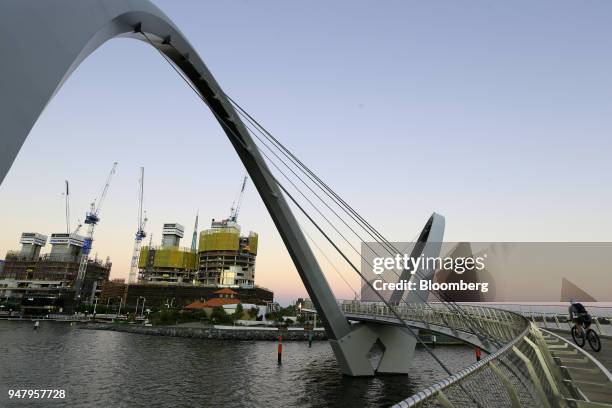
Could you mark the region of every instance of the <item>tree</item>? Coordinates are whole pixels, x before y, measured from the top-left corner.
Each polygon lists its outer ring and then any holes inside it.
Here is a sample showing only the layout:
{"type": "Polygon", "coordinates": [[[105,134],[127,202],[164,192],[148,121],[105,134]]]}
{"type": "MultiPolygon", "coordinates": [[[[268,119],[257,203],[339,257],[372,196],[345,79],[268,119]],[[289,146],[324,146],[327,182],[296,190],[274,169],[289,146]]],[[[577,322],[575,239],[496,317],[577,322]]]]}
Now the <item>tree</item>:
{"type": "Polygon", "coordinates": [[[254,307],[251,307],[247,312],[250,319],[256,319],[259,311],[258,308],[254,307]]]}
{"type": "Polygon", "coordinates": [[[219,306],[213,308],[211,316],[211,320],[215,323],[228,323],[232,322],[232,318],[225,311],[223,307],[219,306]]]}
{"type": "Polygon", "coordinates": [[[174,324],[178,321],[180,317],[178,312],[174,310],[163,310],[157,311],[152,313],[149,317],[151,322],[155,325],[163,325],[174,324]]]}
{"type": "Polygon", "coordinates": [[[244,311],[242,304],[238,303],[240,304],[237,304],[235,311],[232,317],[234,322],[237,320],[241,319],[242,316],[244,311]]]}

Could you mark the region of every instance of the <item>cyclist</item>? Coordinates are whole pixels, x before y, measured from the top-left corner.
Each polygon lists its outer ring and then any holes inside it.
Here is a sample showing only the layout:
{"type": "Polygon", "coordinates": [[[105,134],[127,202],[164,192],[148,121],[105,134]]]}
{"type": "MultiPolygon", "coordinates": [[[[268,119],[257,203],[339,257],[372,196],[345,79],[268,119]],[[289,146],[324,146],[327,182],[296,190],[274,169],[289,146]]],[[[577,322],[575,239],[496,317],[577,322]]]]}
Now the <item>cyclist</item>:
{"type": "Polygon", "coordinates": [[[574,299],[571,299],[569,309],[569,317],[571,321],[573,321],[579,333],[582,334],[584,331],[584,329],[589,327],[591,323],[591,317],[588,313],[585,307],[574,299]]]}

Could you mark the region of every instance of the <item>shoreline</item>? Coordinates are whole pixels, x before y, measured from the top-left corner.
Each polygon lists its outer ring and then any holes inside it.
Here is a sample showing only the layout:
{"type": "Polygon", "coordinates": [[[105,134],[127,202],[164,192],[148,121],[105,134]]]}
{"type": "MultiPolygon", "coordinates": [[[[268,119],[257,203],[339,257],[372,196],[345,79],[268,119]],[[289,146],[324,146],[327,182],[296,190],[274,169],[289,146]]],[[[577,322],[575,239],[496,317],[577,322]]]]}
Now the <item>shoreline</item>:
{"type": "MultiPolygon", "coordinates": [[[[149,326],[103,323],[81,323],[76,328],[87,330],[101,330],[157,336],[225,340],[248,341],[277,341],[280,334],[284,341],[308,341],[308,334],[313,333],[312,341],[322,341],[328,339],[325,330],[306,331],[299,329],[279,330],[275,328],[252,328],[237,326],[213,326],[191,327],[169,326],[149,326]]],[[[438,339],[435,345],[444,346],[464,346],[465,343],[443,335],[437,335],[438,339]]],[[[432,345],[431,336],[425,333],[421,338],[425,344],[432,345]]]]}
{"type": "MultiPolygon", "coordinates": [[[[257,327],[209,325],[193,326],[188,323],[184,325],[154,326],[146,326],[135,324],[124,324],[63,319],[44,319],[12,318],[10,319],[0,319],[0,321],[8,321],[23,322],[34,321],[76,324],[76,329],[91,330],[112,331],[153,336],[158,336],[220,340],[251,341],[278,341],[278,336],[282,335],[283,341],[308,341],[308,334],[313,332],[312,341],[323,341],[328,339],[325,330],[319,329],[312,331],[299,328],[280,329],[273,327],[257,327]]],[[[465,346],[465,343],[447,336],[436,334],[437,340],[435,344],[441,346],[465,346]]],[[[427,345],[432,346],[432,334],[421,331],[420,338],[427,345]]]]}
{"type": "Polygon", "coordinates": [[[277,341],[280,334],[283,340],[292,341],[308,341],[309,332],[313,334],[312,340],[327,340],[327,336],[324,330],[309,331],[299,330],[276,330],[268,328],[246,328],[238,326],[228,326],[225,328],[217,326],[190,327],[170,326],[147,326],[123,324],[101,323],[84,323],[77,326],[78,329],[90,330],[104,330],[147,335],[192,338],[226,340],[249,341],[277,341]]]}

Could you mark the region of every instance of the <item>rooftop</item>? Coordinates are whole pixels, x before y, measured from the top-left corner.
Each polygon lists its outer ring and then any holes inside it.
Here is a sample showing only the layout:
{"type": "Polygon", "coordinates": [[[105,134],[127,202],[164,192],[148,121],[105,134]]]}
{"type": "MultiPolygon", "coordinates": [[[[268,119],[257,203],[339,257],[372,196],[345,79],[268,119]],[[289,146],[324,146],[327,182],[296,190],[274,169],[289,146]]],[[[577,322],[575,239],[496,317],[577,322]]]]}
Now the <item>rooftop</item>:
{"type": "Polygon", "coordinates": [[[239,299],[218,298],[214,298],[204,302],[196,301],[186,306],[185,305],[185,309],[192,310],[200,310],[206,308],[212,308],[227,305],[233,304],[237,304],[241,303],[239,299]]]}
{"type": "Polygon", "coordinates": [[[214,294],[225,295],[238,295],[238,292],[228,288],[224,288],[214,292],[214,294]]]}

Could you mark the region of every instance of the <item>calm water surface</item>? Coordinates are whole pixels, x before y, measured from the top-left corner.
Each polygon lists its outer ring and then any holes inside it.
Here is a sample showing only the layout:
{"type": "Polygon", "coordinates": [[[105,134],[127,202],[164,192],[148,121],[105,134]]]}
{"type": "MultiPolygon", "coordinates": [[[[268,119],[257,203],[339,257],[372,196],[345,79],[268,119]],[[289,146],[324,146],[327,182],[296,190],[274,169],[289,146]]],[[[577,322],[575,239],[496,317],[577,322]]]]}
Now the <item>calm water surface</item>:
{"type": "MultiPolygon", "coordinates": [[[[417,349],[412,372],[407,376],[381,376],[370,378],[349,378],[341,375],[328,342],[315,342],[309,349],[307,342],[284,342],[283,365],[277,366],[275,342],[249,341],[226,341],[161,337],[105,331],[82,330],[65,323],[43,322],[38,330],[33,330],[32,322],[0,321],[0,407],[265,407],[288,406],[311,407],[370,407],[389,406],[446,375],[423,349],[417,349]],[[8,389],[62,389],[66,390],[66,400],[8,400],[8,389]]],[[[472,350],[466,347],[436,347],[436,352],[451,369],[457,370],[473,362],[472,350]]]]}

